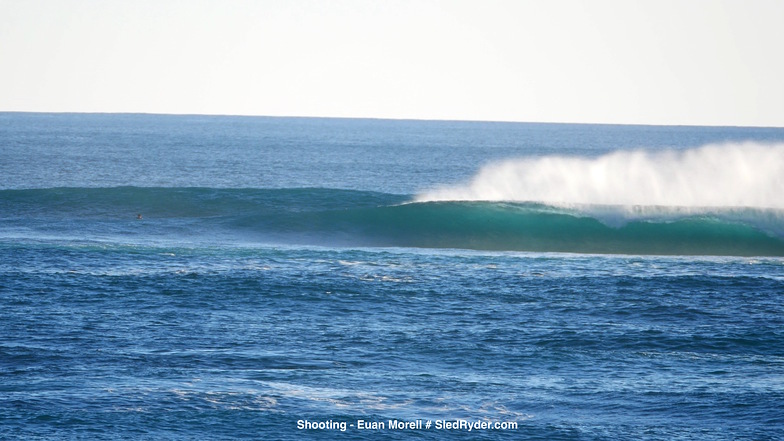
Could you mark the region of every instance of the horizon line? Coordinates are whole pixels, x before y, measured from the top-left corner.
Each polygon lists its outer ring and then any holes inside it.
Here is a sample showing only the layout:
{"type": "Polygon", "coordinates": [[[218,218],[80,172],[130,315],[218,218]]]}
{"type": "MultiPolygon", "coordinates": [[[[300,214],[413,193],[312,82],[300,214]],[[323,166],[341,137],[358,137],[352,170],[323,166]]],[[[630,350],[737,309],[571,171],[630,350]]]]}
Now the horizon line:
{"type": "Polygon", "coordinates": [[[0,114],[52,114],[75,115],[137,115],[160,116],[184,116],[227,117],[266,118],[313,119],[361,120],[424,122],[453,122],[476,123],[523,124],[573,125],[637,126],[660,127],[701,127],[724,128],[773,129],[784,129],[784,126],[741,125],[725,124],[688,124],[632,123],[557,121],[533,121],[493,119],[467,119],[396,117],[348,116],[287,115],[200,113],[177,113],[130,111],[48,111],[26,110],[0,110],[0,114]]]}

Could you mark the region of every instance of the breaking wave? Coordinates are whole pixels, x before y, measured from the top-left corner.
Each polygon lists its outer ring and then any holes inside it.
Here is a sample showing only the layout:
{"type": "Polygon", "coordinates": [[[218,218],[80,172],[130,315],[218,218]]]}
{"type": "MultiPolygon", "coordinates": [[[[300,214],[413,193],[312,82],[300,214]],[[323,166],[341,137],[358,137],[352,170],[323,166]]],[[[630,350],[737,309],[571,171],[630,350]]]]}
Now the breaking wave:
{"type": "Polygon", "coordinates": [[[747,143],[741,144],[710,145],[689,150],[645,151],[617,151],[595,158],[560,156],[531,157],[507,160],[483,166],[469,184],[438,188],[415,196],[417,202],[448,201],[499,201],[536,202],[562,206],[592,205],[615,206],[643,206],[678,207],[696,212],[708,207],[784,208],[784,144],[770,144],[747,143]]]}

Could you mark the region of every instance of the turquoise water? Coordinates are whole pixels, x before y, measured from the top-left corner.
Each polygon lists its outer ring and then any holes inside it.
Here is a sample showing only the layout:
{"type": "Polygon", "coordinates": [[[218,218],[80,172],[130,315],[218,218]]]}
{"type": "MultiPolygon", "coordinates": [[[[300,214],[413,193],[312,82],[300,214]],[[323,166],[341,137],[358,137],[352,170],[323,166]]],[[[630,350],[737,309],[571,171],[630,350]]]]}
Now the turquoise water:
{"type": "MultiPolygon", "coordinates": [[[[780,185],[775,173],[784,129],[758,129],[132,115],[5,114],[0,117],[0,436],[7,439],[436,439],[659,440],[777,440],[784,431],[784,271],[780,185]],[[621,170],[607,158],[629,151],[649,152],[638,173],[665,161],[668,170],[683,170],[658,188],[663,198],[688,195],[688,204],[628,203],[629,194],[649,192],[639,183],[591,194],[601,183],[580,174],[596,166],[615,174],[634,166],[625,158],[621,170]],[[584,201],[531,199],[533,182],[510,190],[521,198],[491,198],[496,176],[509,183],[530,176],[529,163],[550,183],[554,170],[538,162],[544,158],[557,169],[578,160],[567,175],[584,201]],[[701,146],[730,144],[715,154],[734,155],[733,167],[710,166],[714,190],[699,187],[706,172],[687,158],[709,161],[714,151],[701,146]],[[758,169],[721,193],[727,205],[717,205],[715,193],[722,176],[755,163],[758,169]],[[503,423],[503,429],[437,429],[438,421],[503,423]],[[416,423],[413,429],[390,429],[394,420],[416,423]],[[384,429],[359,429],[359,421],[385,424],[384,429]],[[324,422],[324,429],[299,428],[324,422]]],[[[661,178],[651,171],[646,183],[661,178]]]]}

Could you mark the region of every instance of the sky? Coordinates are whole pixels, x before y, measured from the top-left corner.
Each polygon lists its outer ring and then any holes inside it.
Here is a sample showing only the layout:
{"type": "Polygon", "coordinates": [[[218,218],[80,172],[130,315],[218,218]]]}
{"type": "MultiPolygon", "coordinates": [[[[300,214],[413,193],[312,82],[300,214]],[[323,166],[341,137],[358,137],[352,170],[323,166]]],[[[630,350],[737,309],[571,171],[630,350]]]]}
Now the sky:
{"type": "Polygon", "coordinates": [[[784,0],[506,0],[446,1],[424,0],[0,0],[0,111],[81,112],[111,112],[343,117],[637,124],[765,126],[784,127],[784,0]]]}

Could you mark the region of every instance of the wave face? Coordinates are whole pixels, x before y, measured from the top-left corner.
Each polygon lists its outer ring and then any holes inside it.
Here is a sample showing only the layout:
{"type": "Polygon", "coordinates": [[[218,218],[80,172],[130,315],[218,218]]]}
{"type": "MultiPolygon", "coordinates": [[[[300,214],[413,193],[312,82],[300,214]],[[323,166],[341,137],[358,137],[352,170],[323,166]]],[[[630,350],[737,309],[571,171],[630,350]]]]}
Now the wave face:
{"type": "Polygon", "coordinates": [[[556,156],[532,157],[503,161],[484,166],[468,184],[441,188],[419,194],[415,199],[420,202],[481,200],[486,201],[515,201],[538,202],[562,206],[579,205],[655,206],[700,208],[705,207],[731,207],[784,208],[784,144],[737,144],[713,145],[679,151],[617,151],[595,158],[556,156]]]}
{"type": "MultiPolygon", "coordinates": [[[[768,212],[748,211],[721,213],[713,215],[686,216],[665,220],[634,220],[618,226],[611,226],[599,219],[577,211],[560,209],[546,205],[485,202],[432,202],[334,213],[317,218],[326,233],[348,233],[372,245],[495,250],[619,254],[712,255],[784,255],[784,237],[763,231],[752,223],[772,215],[768,212]]],[[[776,219],[784,219],[777,213],[776,219]]]]}
{"type": "Polygon", "coordinates": [[[625,254],[784,256],[784,210],[755,208],[717,208],[697,211],[662,207],[642,207],[629,211],[610,206],[559,207],[547,204],[486,201],[440,201],[409,203],[409,196],[372,192],[329,189],[242,189],[117,187],[113,188],[67,188],[0,191],[0,234],[29,237],[58,235],[88,239],[95,238],[143,243],[158,239],[219,241],[223,243],[254,243],[338,246],[455,248],[485,250],[625,254]],[[143,221],[136,220],[136,213],[143,213],[143,221]]]}

